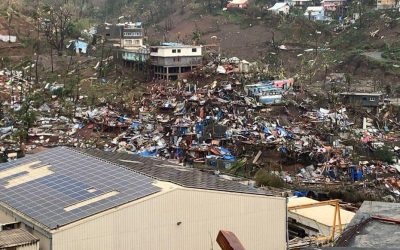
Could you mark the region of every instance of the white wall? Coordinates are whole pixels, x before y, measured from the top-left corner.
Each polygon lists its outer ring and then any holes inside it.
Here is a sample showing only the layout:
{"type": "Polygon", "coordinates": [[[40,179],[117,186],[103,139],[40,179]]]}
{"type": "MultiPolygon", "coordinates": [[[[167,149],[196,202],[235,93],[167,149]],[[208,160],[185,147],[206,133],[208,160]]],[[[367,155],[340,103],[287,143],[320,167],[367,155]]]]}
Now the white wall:
{"type": "Polygon", "coordinates": [[[0,224],[7,224],[9,223],[16,222],[16,219],[11,215],[13,214],[7,213],[2,209],[0,209],[0,224]]]}
{"type": "Polygon", "coordinates": [[[135,249],[144,250],[181,250],[200,250],[215,249],[220,249],[215,240],[220,229],[229,230],[235,233],[248,250],[286,249],[286,200],[282,198],[209,191],[179,188],[168,192],[125,205],[110,212],[96,215],[76,223],[61,228],[53,233],[53,250],[131,250],[135,249]]]}
{"type": "Polygon", "coordinates": [[[142,47],[143,45],[143,39],[122,39],[122,47],[142,47]]]}
{"type": "Polygon", "coordinates": [[[314,231],[305,229],[305,230],[307,234],[316,236],[319,235],[330,236],[331,234],[332,229],[330,226],[324,225],[312,219],[308,218],[305,217],[298,214],[289,212],[288,215],[289,217],[294,219],[298,222],[305,225],[316,229],[319,230],[319,234],[314,231]]]}
{"type": "MultiPolygon", "coordinates": [[[[39,239],[40,250],[50,250],[50,240],[40,232],[33,230],[32,232],[31,228],[26,226],[22,220],[21,222],[21,227],[39,239]]],[[[10,223],[11,222],[15,222],[19,221],[11,213],[7,213],[2,209],[0,209],[0,224],[10,223]]],[[[29,248],[27,249],[22,249],[25,250],[29,250],[29,248]]],[[[20,249],[19,247],[18,250],[20,249]]]]}
{"type": "Polygon", "coordinates": [[[37,243],[33,244],[32,244],[21,246],[16,248],[16,250],[39,250],[39,244],[37,243]]]}
{"type": "Polygon", "coordinates": [[[181,47],[165,46],[167,47],[158,47],[158,52],[151,52],[151,56],[168,57],[190,56],[202,56],[202,48],[201,46],[181,47]],[[192,49],[196,49],[196,52],[192,52],[192,49]],[[176,50],[176,53],[172,53],[173,50],[176,50]],[[181,50],[180,54],[179,52],[178,54],[178,50],[181,50]]]}

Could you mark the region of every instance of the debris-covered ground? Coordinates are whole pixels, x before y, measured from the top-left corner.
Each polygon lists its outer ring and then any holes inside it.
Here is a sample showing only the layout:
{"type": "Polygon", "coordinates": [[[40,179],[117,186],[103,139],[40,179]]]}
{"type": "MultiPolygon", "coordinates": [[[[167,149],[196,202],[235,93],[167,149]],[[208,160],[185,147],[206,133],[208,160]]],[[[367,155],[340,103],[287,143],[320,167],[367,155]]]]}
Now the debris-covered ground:
{"type": "Polygon", "coordinates": [[[216,71],[207,76],[208,84],[198,83],[196,76],[177,82],[149,82],[136,98],[132,96],[131,103],[122,103],[118,98],[99,98],[101,102],[90,102],[91,96],[78,86],[67,91],[67,87],[57,82],[42,84],[40,88],[21,72],[5,70],[0,72],[0,92],[3,102],[1,114],[0,145],[4,160],[45,147],[61,145],[132,153],[147,157],[156,157],[178,161],[184,165],[211,169],[217,173],[224,172],[256,180],[258,185],[287,186],[297,190],[317,190],[346,198],[345,188],[361,191],[368,196],[377,199],[398,200],[400,196],[399,165],[399,107],[383,104],[376,109],[354,108],[354,105],[343,105],[338,94],[319,96],[303,91],[295,91],[296,84],[293,79],[251,82],[253,78],[240,78],[242,61],[228,60],[221,65],[207,64],[202,71],[216,71]],[[279,176],[277,183],[271,184],[268,179],[270,175],[279,176]],[[344,193],[335,193],[341,187],[344,193]],[[261,171],[268,173],[264,178],[261,171]]]}

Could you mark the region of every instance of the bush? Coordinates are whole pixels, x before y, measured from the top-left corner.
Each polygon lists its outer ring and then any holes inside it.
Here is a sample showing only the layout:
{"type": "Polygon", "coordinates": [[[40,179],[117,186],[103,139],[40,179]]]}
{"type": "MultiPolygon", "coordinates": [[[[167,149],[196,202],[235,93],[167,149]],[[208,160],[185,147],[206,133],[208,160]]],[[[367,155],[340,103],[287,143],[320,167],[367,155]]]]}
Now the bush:
{"type": "Polygon", "coordinates": [[[373,154],[376,159],[380,161],[389,163],[389,164],[393,163],[394,153],[387,147],[383,147],[378,149],[373,154]]]}
{"type": "Polygon", "coordinates": [[[267,186],[280,188],[284,186],[285,184],[283,180],[280,177],[270,173],[263,169],[259,169],[255,175],[256,186],[267,186]]]}

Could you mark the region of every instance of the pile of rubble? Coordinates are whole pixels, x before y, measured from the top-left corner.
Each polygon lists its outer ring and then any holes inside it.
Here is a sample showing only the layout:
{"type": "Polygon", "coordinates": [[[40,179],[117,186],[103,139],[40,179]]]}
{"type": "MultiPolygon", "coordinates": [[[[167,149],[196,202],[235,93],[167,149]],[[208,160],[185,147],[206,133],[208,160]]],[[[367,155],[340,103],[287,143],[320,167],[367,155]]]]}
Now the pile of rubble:
{"type": "MultiPolygon", "coordinates": [[[[400,141],[398,117],[383,110],[386,123],[381,127],[375,126],[376,115],[368,114],[360,122],[342,103],[334,108],[316,107],[309,97],[305,97],[293,91],[294,79],[263,81],[243,86],[240,81],[215,81],[210,84],[204,85],[190,83],[186,80],[174,83],[168,82],[150,83],[140,99],[132,104],[132,112],[126,113],[113,104],[105,103],[96,107],[87,107],[76,101],[72,117],[61,116],[58,111],[61,107],[57,96],[52,96],[51,101],[33,109],[37,115],[35,123],[28,131],[28,138],[23,150],[27,151],[43,146],[69,145],[77,147],[98,148],[109,151],[122,151],[138,154],[144,157],[158,157],[168,159],[175,159],[188,165],[201,164],[216,169],[229,169],[237,163],[262,167],[265,160],[271,157],[270,152],[275,152],[280,156],[280,165],[298,163],[304,166],[291,171],[275,171],[284,181],[307,184],[353,182],[382,176],[382,183],[392,193],[399,197],[398,176],[400,165],[396,160],[400,157],[399,147],[395,144],[400,141]],[[362,152],[373,152],[387,147],[392,153],[394,161],[390,164],[370,159],[356,161],[354,156],[362,152]],[[253,161],[246,160],[253,156],[253,161]]],[[[5,97],[3,104],[4,109],[17,109],[24,100],[24,91],[34,85],[20,73],[4,71],[0,82],[1,92],[5,97]]],[[[1,112],[0,134],[1,138],[1,151],[6,153],[21,150],[21,146],[13,136],[20,124],[12,119],[5,112],[1,112]]],[[[63,84],[46,84],[46,88],[50,93],[64,88],[63,84]]]]}

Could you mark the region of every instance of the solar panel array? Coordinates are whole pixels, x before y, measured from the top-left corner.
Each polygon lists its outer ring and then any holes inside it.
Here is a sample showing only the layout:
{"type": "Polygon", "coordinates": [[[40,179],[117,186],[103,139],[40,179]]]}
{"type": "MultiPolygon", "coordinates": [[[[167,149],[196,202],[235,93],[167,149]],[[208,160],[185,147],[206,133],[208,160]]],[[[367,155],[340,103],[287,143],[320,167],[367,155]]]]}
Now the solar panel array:
{"type": "Polygon", "coordinates": [[[150,158],[146,158],[136,155],[112,152],[107,152],[94,149],[77,149],[77,150],[85,153],[126,167],[135,171],[159,180],[170,182],[189,188],[213,190],[233,192],[266,195],[272,195],[272,194],[263,190],[244,185],[240,183],[233,181],[222,179],[214,175],[193,168],[183,167],[166,161],[150,158]]]}
{"type": "Polygon", "coordinates": [[[68,148],[60,147],[52,149],[11,162],[0,164],[0,172],[39,160],[41,165],[51,165],[50,170],[55,173],[10,188],[6,188],[7,181],[23,174],[20,173],[0,179],[0,200],[8,205],[51,229],[56,228],[109,209],[141,198],[162,190],[152,184],[155,180],[146,176],[133,172],[122,167],[118,167],[94,157],[83,154],[68,148]],[[117,195],[66,212],[64,208],[112,191],[119,191],[117,195]]]}

